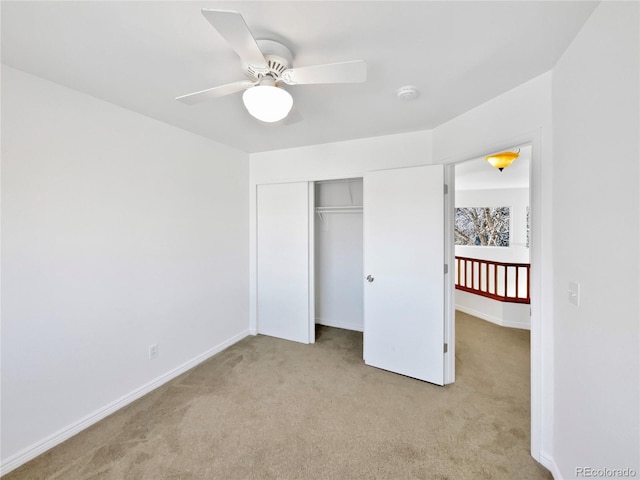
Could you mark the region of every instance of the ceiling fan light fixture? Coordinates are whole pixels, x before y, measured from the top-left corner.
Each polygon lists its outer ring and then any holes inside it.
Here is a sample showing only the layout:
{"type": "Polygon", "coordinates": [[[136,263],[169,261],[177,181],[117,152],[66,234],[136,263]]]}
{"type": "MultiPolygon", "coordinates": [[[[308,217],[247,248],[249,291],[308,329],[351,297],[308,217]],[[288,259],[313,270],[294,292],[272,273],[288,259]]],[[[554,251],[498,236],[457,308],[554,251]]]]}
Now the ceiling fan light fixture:
{"type": "Polygon", "coordinates": [[[509,166],[514,161],[519,157],[519,152],[514,152],[506,151],[508,152],[503,152],[492,155],[486,157],[486,160],[494,167],[501,171],[509,166]]]}
{"type": "Polygon", "coordinates": [[[252,87],[246,90],[243,94],[243,102],[248,112],[257,119],[269,123],[276,122],[285,118],[289,113],[293,105],[293,98],[287,91],[274,85],[265,84],[252,87]]]}

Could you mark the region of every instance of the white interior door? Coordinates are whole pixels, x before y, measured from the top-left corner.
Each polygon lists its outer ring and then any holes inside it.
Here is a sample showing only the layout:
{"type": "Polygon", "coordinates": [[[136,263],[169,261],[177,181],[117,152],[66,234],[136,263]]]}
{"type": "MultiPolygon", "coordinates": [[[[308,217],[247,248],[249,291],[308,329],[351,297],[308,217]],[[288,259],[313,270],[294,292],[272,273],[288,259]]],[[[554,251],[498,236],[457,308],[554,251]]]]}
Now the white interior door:
{"type": "Polygon", "coordinates": [[[366,364],[440,385],[444,385],[445,265],[444,230],[444,173],[442,164],[371,172],[364,176],[364,272],[372,281],[365,280],[364,293],[365,314],[364,329],[364,358],[366,364]]]}
{"type": "Polygon", "coordinates": [[[313,342],[310,325],[310,279],[309,184],[305,181],[295,183],[258,185],[257,190],[257,329],[258,333],[305,343],[313,342]]]}

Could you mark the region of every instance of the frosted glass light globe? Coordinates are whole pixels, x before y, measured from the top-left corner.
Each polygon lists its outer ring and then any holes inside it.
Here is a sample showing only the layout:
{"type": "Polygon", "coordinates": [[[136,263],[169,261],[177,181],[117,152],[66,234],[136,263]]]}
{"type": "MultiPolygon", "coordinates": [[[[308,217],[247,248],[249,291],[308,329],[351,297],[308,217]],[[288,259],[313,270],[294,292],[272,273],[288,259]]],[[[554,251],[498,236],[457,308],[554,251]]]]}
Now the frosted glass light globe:
{"type": "Polygon", "coordinates": [[[243,103],[250,114],[254,117],[264,122],[276,122],[286,117],[289,113],[293,104],[293,98],[287,91],[274,85],[259,85],[247,89],[243,94],[243,103]]]}

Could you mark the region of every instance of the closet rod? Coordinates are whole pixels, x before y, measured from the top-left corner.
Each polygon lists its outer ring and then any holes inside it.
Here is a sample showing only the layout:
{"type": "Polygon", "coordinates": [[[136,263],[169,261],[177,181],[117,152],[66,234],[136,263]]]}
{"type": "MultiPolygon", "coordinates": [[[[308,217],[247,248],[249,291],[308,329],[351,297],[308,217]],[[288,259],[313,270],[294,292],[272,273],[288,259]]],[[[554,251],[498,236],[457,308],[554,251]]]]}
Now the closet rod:
{"type": "Polygon", "coordinates": [[[359,213],[363,211],[363,207],[356,205],[351,205],[349,206],[345,206],[323,207],[316,207],[316,213],[359,213]]]}

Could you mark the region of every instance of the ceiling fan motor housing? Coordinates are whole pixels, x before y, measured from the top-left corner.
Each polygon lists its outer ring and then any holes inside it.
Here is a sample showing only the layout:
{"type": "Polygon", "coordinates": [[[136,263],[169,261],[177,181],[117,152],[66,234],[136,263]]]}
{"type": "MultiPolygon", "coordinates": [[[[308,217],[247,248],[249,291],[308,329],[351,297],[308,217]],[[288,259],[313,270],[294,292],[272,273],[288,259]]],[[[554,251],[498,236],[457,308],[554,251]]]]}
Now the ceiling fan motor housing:
{"type": "Polygon", "coordinates": [[[244,64],[243,69],[246,75],[253,80],[258,80],[261,76],[268,75],[273,77],[276,82],[280,80],[284,71],[291,67],[293,56],[290,50],[285,46],[277,41],[269,40],[256,40],[257,44],[264,56],[268,67],[266,75],[261,68],[256,68],[249,64],[244,64]]]}

